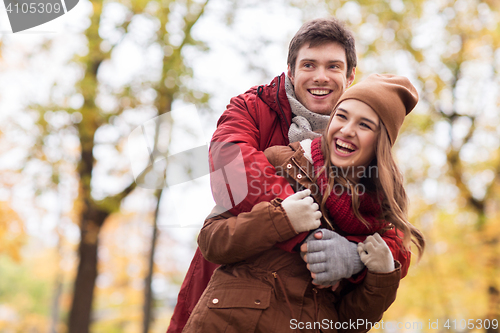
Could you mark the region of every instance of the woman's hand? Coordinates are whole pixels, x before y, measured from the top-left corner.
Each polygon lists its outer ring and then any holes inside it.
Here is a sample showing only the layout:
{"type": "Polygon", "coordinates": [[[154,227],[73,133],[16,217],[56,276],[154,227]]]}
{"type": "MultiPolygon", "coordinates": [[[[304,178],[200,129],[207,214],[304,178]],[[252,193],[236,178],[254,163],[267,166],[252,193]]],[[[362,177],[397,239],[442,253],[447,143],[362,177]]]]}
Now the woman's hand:
{"type": "Polygon", "coordinates": [[[359,243],[357,249],[360,256],[361,261],[365,264],[369,271],[376,273],[388,273],[394,271],[395,268],[394,261],[392,254],[389,248],[386,243],[378,233],[376,233],[372,236],[368,236],[363,243],[359,243]]]}
{"type": "MultiPolygon", "coordinates": [[[[331,288],[332,292],[336,290],[340,283],[340,281],[337,281],[331,285],[320,285],[313,282],[311,283],[318,289],[320,289],[331,288]]],[[[303,243],[301,246],[300,251],[301,249],[301,255],[304,261],[307,263],[306,257],[307,249],[307,243],[303,243]]],[[[317,239],[321,239],[323,235],[322,234],[321,232],[315,232],[313,236],[317,239]]],[[[316,275],[315,273],[311,273],[312,278],[315,279],[316,275]]],[[[310,269],[310,267],[308,263],[306,268],[310,269]]]]}

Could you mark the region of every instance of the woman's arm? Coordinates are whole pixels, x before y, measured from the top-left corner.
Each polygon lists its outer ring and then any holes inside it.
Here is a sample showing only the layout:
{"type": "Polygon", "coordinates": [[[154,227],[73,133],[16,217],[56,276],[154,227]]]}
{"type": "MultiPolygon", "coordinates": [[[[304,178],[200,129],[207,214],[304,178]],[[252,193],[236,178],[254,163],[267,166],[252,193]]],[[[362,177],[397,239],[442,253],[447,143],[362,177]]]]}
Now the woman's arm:
{"type": "Polygon", "coordinates": [[[395,270],[388,273],[376,273],[369,271],[362,283],[358,285],[350,292],[344,295],[336,306],[340,323],[356,323],[352,325],[345,325],[346,328],[338,330],[339,333],[352,333],[365,332],[369,331],[372,326],[382,318],[383,314],[395,300],[401,277],[400,263],[395,260],[395,270]]]}

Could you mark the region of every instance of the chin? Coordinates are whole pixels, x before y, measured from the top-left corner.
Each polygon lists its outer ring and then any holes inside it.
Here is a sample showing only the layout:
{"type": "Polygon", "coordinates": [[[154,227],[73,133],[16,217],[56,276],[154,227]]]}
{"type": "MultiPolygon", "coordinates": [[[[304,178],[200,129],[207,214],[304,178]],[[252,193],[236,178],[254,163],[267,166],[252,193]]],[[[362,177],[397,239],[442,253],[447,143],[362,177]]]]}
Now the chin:
{"type": "Polygon", "coordinates": [[[333,110],[328,108],[326,109],[321,109],[307,108],[312,112],[318,114],[326,115],[330,115],[333,110]]]}
{"type": "Polygon", "coordinates": [[[345,169],[348,168],[350,169],[352,166],[351,164],[347,163],[348,164],[344,163],[339,163],[335,164],[332,164],[339,168],[345,169]]]}

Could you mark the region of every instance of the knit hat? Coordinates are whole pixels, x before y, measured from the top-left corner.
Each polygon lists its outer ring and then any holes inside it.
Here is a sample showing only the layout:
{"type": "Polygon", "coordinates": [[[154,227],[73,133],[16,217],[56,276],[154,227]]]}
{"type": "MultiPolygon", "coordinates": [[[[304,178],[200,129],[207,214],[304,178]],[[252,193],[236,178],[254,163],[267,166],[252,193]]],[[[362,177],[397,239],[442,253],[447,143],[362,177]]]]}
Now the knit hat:
{"type": "Polygon", "coordinates": [[[347,89],[340,99],[335,107],[335,110],[341,102],[348,99],[355,99],[367,104],[377,113],[387,130],[389,137],[392,146],[396,140],[400,128],[403,123],[405,116],[412,111],[418,101],[418,94],[415,88],[406,77],[389,74],[372,74],[362,81],[347,89]]]}

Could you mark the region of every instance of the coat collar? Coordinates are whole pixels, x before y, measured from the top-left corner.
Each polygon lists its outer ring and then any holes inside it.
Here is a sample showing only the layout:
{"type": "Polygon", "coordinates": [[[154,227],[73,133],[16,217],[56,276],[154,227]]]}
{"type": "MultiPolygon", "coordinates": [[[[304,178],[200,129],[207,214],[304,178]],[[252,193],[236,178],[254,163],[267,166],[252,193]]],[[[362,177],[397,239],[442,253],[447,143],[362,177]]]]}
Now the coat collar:
{"type": "MultiPolygon", "coordinates": [[[[299,142],[295,142],[288,145],[293,150],[293,154],[288,158],[285,161],[280,167],[286,172],[288,176],[296,182],[296,184],[301,186],[304,188],[309,188],[316,202],[321,203],[322,197],[318,185],[315,183],[314,178],[315,173],[313,164],[308,161],[304,154],[299,142]]],[[[299,188],[295,188],[296,191],[300,190],[299,188]]]]}
{"type": "Polygon", "coordinates": [[[290,105],[286,94],[285,83],[285,73],[280,74],[282,75],[277,76],[267,85],[259,86],[257,89],[257,94],[260,99],[271,109],[276,112],[281,122],[287,132],[291,123],[292,114],[290,105]]]}

